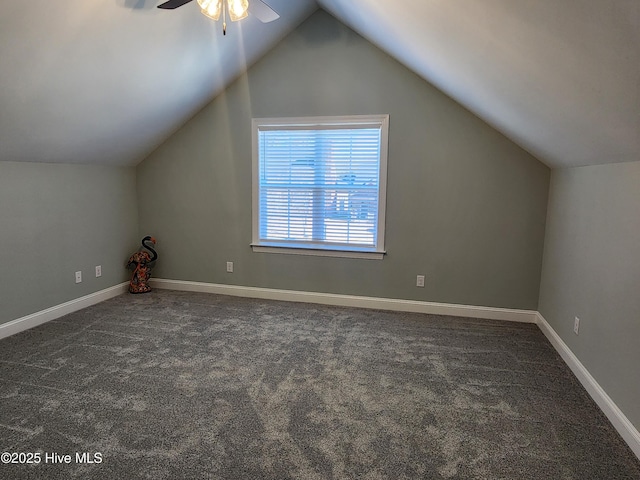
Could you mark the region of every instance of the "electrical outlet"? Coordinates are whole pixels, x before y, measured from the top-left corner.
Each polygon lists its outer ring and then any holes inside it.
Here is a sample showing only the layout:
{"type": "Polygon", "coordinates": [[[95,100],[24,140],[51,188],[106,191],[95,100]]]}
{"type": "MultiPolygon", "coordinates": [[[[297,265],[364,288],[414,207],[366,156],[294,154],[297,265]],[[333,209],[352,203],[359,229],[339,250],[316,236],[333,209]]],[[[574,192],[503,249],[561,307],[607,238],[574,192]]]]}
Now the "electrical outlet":
{"type": "Polygon", "coordinates": [[[101,277],[102,273],[101,268],[101,266],[99,265],[95,267],[95,274],[96,278],[99,277],[101,277]]]}
{"type": "Polygon", "coordinates": [[[76,273],[75,271],[75,283],[81,283],[82,281],[82,273],[81,271],[77,271],[76,273]]]}
{"type": "Polygon", "coordinates": [[[233,271],[234,267],[233,262],[226,262],[226,271],[229,273],[233,273],[234,269],[233,271]]]}
{"type": "Polygon", "coordinates": [[[423,275],[417,275],[416,284],[417,287],[424,287],[425,285],[425,276],[423,275]]]}
{"type": "Polygon", "coordinates": [[[574,333],[577,335],[579,335],[579,333],[580,319],[577,317],[575,317],[574,322],[574,333]]]}

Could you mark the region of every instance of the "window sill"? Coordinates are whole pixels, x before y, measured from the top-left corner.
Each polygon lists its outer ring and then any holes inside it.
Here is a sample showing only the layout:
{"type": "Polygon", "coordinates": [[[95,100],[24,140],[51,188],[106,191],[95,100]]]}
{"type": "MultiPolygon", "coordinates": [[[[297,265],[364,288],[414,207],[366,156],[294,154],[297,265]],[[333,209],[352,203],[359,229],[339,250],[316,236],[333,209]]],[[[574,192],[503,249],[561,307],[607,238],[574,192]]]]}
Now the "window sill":
{"type": "Polygon", "coordinates": [[[350,250],[330,249],[323,249],[303,248],[266,245],[250,244],[254,253],[269,253],[312,256],[334,257],[343,258],[365,259],[374,260],[382,260],[387,252],[374,252],[350,250]]]}

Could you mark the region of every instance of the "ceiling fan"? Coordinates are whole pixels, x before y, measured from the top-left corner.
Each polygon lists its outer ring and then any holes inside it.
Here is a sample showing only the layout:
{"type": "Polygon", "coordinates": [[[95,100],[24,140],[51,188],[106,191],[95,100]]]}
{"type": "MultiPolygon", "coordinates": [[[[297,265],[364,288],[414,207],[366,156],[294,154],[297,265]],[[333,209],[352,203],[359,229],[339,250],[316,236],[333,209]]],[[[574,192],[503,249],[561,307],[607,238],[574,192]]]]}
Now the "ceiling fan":
{"type": "MultiPolygon", "coordinates": [[[[223,18],[223,34],[226,34],[226,17],[228,12],[231,21],[237,21],[246,17],[250,13],[264,23],[268,23],[277,19],[281,16],[265,3],[261,0],[251,0],[251,6],[249,6],[249,0],[197,0],[203,14],[208,17],[216,21],[220,19],[221,13],[223,18]]],[[[157,8],[164,9],[175,9],[193,1],[191,0],[170,0],[157,6],[157,8]]]]}

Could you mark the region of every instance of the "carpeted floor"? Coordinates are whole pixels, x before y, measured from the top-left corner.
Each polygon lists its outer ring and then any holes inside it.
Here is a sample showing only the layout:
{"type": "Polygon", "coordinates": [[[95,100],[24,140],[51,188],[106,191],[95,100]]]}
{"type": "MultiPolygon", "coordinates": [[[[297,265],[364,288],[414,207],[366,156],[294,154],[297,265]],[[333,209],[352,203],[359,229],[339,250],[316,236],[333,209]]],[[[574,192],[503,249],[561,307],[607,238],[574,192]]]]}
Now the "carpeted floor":
{"type": "Polygon", "coordinates": [[[0,341],[0,452],[38,452],[40,464],[0,464],[1,479],[45,478],[120,479],[538,479],[640,479],[640,464],[535,325],[244,299],[222,296],[157,290],[143,296],[124,295],[0,341]],[[70,464],[52,463],[70,454],[70,464]]]}

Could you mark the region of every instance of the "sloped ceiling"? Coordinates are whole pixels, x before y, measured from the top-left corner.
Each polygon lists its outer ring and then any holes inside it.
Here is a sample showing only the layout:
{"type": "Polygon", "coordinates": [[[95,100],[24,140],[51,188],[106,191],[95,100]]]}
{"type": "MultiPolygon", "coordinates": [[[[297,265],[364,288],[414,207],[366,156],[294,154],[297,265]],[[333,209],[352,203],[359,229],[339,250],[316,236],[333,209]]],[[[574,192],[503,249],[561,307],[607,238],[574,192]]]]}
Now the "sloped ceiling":
{"type": "Polygon", "coordinates": [[[412,69],[552,167],[576,166],[640,160],[640,0],[409,0],[319,0],[321,5],[352,28],[412,69]]]}
{"type": "Polygon", "coordinates": [[[223,37],[221,22],[216,23],[202,15],[195,1],[175,10],[160,10],[155,7],[165,0],[67,0],[56,2],[46,0],[18,1],[4,2],[0,23],[0,160],[134,165],[141,160],[246,68],[318,8],[314,0],[266,0],[282,17],[276,21],[265,25],[251,16],[238,23],[229,22],[227,35],[223,37]]]}
{"type": "Polygon", "coordinates": [[[264,0],[282,15],[278,21],[266,25],[251,17],[229,26],[228,36],[222,37],[221,26],[199,14],[196,2],[170,12],[156,9],[161,0],[68,0],[61,2],[12,0],[5,5],[0,20],[0,160],[135,165],[247,67],[316,10],[319,5],[514,140],[553,168],[640,160],[640,2],[636,0],[486,0],[317,0],[264,0]]]}

